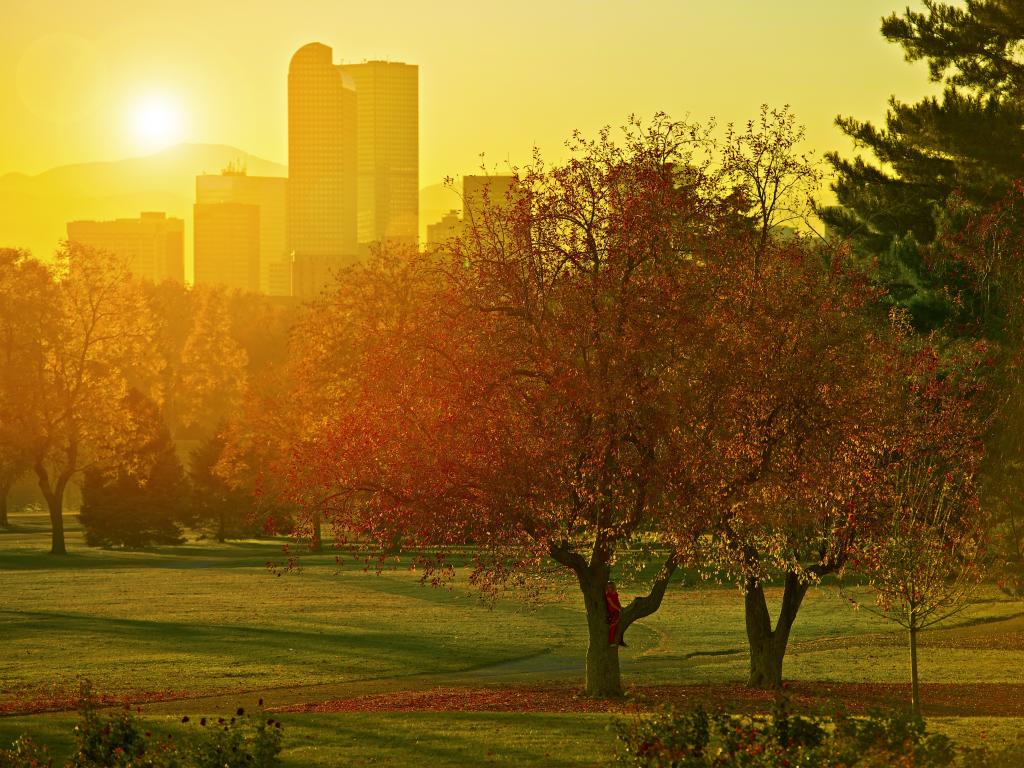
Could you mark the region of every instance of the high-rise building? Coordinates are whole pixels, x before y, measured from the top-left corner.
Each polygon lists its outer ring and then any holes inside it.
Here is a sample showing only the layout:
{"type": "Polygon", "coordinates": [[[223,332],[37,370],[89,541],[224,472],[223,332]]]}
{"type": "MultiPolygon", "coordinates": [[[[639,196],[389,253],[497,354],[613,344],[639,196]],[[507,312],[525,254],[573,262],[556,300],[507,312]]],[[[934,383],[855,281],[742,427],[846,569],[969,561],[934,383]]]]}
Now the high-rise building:
{"type": "Polygon", "coordinates": [[[232,202],[204,203],[197,202],[194,206],[194,285],[217,285],[252,293],[260,291],[260,234],[261,210],[258,205],[232,202]]]}
{"type": "Polygon", "coordinates": [[[301,47],[291,59],[288,77],[288,117],[289,169],[287,215],[287,239],[293,262],[295,295],[306,297],[316,294],[322,286],[314,284],[333,267],[339,267],[357,258],[356,90],[352,77],[332,62],[332,49],[318,42],[301,47]]]}
{"type": "Polygon", "coordinates": [[[516,178],[511,175],[465,175],[462,180],[463,186],[463,218],[465,222],[472,221],[473,217],[485,206],[497,208],[504,208],[510,204],[510,193],[516,182],[516,178]]]}
{"type": "Polygon", "coordinates": [[[426,245],[439,245],[459,235],[462,230],[462,222],[458,210],[452,210],[441,219],[441,220],[434,224],[426,225],[426,245]]]}
{"type": "Polygon", "coordinates": [[[419,216],[418,95],[418,66],[398,62],[370,61],[359,64],[343,65],[339,69],[352,78],[356,91],[357,197],[357,229],[360,252],[364,253],[375,242],[392,241],[415,245],[418,239],[419,216]]]}
{"type": "Polygon", "coordinates": [[[287,178],[250,176],[240,169],[229,168],[218,175],[201,175],[196,177],[195,268],[196,282],[218,282],[247,291],[260,291],[269,295],[291,295],[291,270],[286,231],[287,178]],[[217,226],[222,235],[230,220],[235,222],[229,226],[238,228],[248,217],[236,209],[226,209],[218,215],[212,208],[219,205],[257,206],[258,212],[258,252],[256,265],[258,280],[253,288],[251,276],[252,265],[242,261],[249,258],[232,245],[218,240],[217,234],[200,231],[206,225],[217,226]],[[230,260],[231,264],[217,265],[217,261],[230,260]],[[223,282],[230,273],[234,282],[223,282]],[[200,206],[203,206],[202,225],[199,216],[200,206]]]}
{"type": "Polygon", "coordinates": [[[465,175],[462,180],[462,197],[463,207],[461,219],[457,210],[452,210],[435,224],[427,226],[427,245],[440,245],[449,240],[462,234],[466,226],[473,223],[485,208],[501,210],[512,204],[516,177],[509,175],[465,175]]]}
{"type": "Polygon", "coordinates": [[[168,280],[184,283],[184,220],[176,218],[168,218],[164,212],[143,212],[138,219],[118,219],[110,221],[73,221],[66,224],[68,239],[97,249],[111,252],[126,259],[130,270],[135,276],[158,283],[168,280]]]}

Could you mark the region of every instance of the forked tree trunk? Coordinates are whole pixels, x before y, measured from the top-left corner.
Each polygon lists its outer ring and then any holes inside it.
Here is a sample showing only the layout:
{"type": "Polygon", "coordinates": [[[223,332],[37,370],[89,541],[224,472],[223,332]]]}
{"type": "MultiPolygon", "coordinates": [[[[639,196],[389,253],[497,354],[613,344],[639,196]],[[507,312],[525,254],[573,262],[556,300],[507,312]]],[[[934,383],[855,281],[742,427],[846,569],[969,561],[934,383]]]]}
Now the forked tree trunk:
{"type": "Polygon", "coordinates": [[[797,574],[790,572],[786,574],[782,605],[774,629],[772,624],[763,587],[759,582],[749,578],[746,585],[745,602],[746,628],[750,653],[750,672],[747,685],[752,688],[767,689],[781,688],[783,662],[791,630],[800,606],[809,586],[809,582],[802,582],[797,574]]]}
{"type": "MultiPolygon", "coordinates": [[[[618,645],[610,642],[607,604],[605,595],[610,573],[607,561],[588,563],[580,554],[563,549],[552,548],[551,554],[556,561],[572,569],[577,578],[584,602],[588,627],[588,643],[584,695],[596,698],[617,698],[623,696],[618,650],[618,645]]],[[[648,595],[634,598],[620,613],[615,642],[621,641],[623,634],[632,623],[655,612],[660,606],[669,582],[677,566],[676,558],[671,555],[656,578],[648,595]]]]}
{"type": "Polygon", "coordinates": [[[41,463],[37,463],[34,468],[39,482],[40,489],[47,503],[51,525],[51,555],[67,555],[63,519],[63,500],[66,487],[70,477],[67,473],[62,473],[52,485],[47,470],[41,463]]]}

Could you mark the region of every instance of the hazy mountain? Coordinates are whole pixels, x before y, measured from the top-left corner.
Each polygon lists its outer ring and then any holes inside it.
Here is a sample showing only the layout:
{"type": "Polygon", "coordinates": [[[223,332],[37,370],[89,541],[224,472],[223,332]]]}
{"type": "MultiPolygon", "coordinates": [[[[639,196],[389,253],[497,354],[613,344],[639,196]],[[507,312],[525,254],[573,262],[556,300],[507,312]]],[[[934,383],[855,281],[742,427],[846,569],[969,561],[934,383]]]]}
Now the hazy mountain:
{"type": "Polygon", "coordinates": [[[200,144],[181,144],[148,156],[105,162],[84,163],[58,167],[34,176],[16,173],[0,176],[0,247],[19,247],[28,249],[38,256],[48,256],[66,235],[66,222],[78,219],[102,220],[137,217],[141,211],[160,211],[186,220],[186,253],[191,252],[191,224],[196,174],[218,173],[230,163],[244,166],[251,175],[286,176],[286,167],[249,154],[231,146],[200,144]]]}
{"type": "MultiPolygon", "coordinates": [[[[191,273],[192,215],[196,174],[218,173],[230,164],[243,165],[250,175],[287,176],[287,168],[230,146],[205,144],[180,144],[151,155],[115,161],[83,163],[57,167],[33,176],[13,172],[0,177],[0,247],[23,247],[43,258],[49,256],[66,235],[66,222],[76,220],[105,220],[137,217],[141,211],[160,211],[185,220],[186,273],[191,273]]],[[[443,184],[433,184],[420,190],[420,237],[424,238],[427,225],[436,223],[451,210],[461,208],[460,196],[443,184]]]]}

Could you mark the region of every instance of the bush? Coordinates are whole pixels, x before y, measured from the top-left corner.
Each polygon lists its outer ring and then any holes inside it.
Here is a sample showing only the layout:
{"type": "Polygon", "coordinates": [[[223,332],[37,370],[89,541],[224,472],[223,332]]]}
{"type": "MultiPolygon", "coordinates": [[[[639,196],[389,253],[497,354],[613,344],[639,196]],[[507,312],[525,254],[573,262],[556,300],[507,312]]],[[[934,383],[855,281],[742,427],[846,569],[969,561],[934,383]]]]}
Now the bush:
{"type": "Polygon", "coordinates": [[[639,716],[630,721],[618,721],[615,725],[620,746],[617,764],[647,768],[940,768],[953,765],[956,754],[953,743],[945,736],[927,734],[923,720],[911,713],[873,713],[865,718],[838,717],[819,721],[791,715],[784,699],[780,701],[771,717],[747,717],[721,714],[709,715],[702,709],[684,713],[664,712],[652,717],[639,716]]]}
{"type": "MultiPolygon", "coordinates": [[[[240,707],[231,718],[201,718],[196,726],[182,739],[176,740],[169,734],[158,738],[145,728],[128,708],[106,716],[100,714],[96,701],[88,684],[83,684],[79,707],[81,721],[75,729],[76,750],[66,768],[272,768],[279,764],[278,757],[281,750],[282,734],[280,722],[261,715],[249,715],[240,707]]],[[[49,763],[12,762],[10,768],[31,768],[36,765],[49,767],[49,763]]],[[[182,723],[191,723],[190,717],[183,717],[182,723]]]]}
{"type": "Polygon", "coordinates": [[[0,768],[51,768],[52,761],[46,748],[33,742],[30,738],[23,736],[13,742],[9,749],[0,749],[0,768]]]}

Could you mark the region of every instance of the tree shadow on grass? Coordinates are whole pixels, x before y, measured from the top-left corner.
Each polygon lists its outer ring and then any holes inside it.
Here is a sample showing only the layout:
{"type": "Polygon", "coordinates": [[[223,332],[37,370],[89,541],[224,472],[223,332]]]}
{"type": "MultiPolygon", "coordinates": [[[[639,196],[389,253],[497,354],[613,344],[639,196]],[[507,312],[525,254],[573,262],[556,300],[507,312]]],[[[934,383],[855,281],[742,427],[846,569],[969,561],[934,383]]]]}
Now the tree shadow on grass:
{"type": "Polygon", "coordinates": [[[414,674],[469,670],[505,660],[513,654],[501,654],[496,658],[494,649],[483,648],[473,642],[459,643],[443,631],[426,630],[421,634],[384,631],[368,619],[358,623],[337,625],[332,632],[191,622],[174,622],[105,617],[64,612],[34,611],[0,611],[5,640],[14,643],[23,638],[62,637],[73,636],[79,639],[115,642],[129,658],[134,646],[137,650],[156,648],[175,653],[233,661],[245,660],[260,665],[292,658],[298,668],[311,656],[320,663],[325,658],[337,660],[338,671],[365,670],[364,679],[383,669],[414,674]]]}

